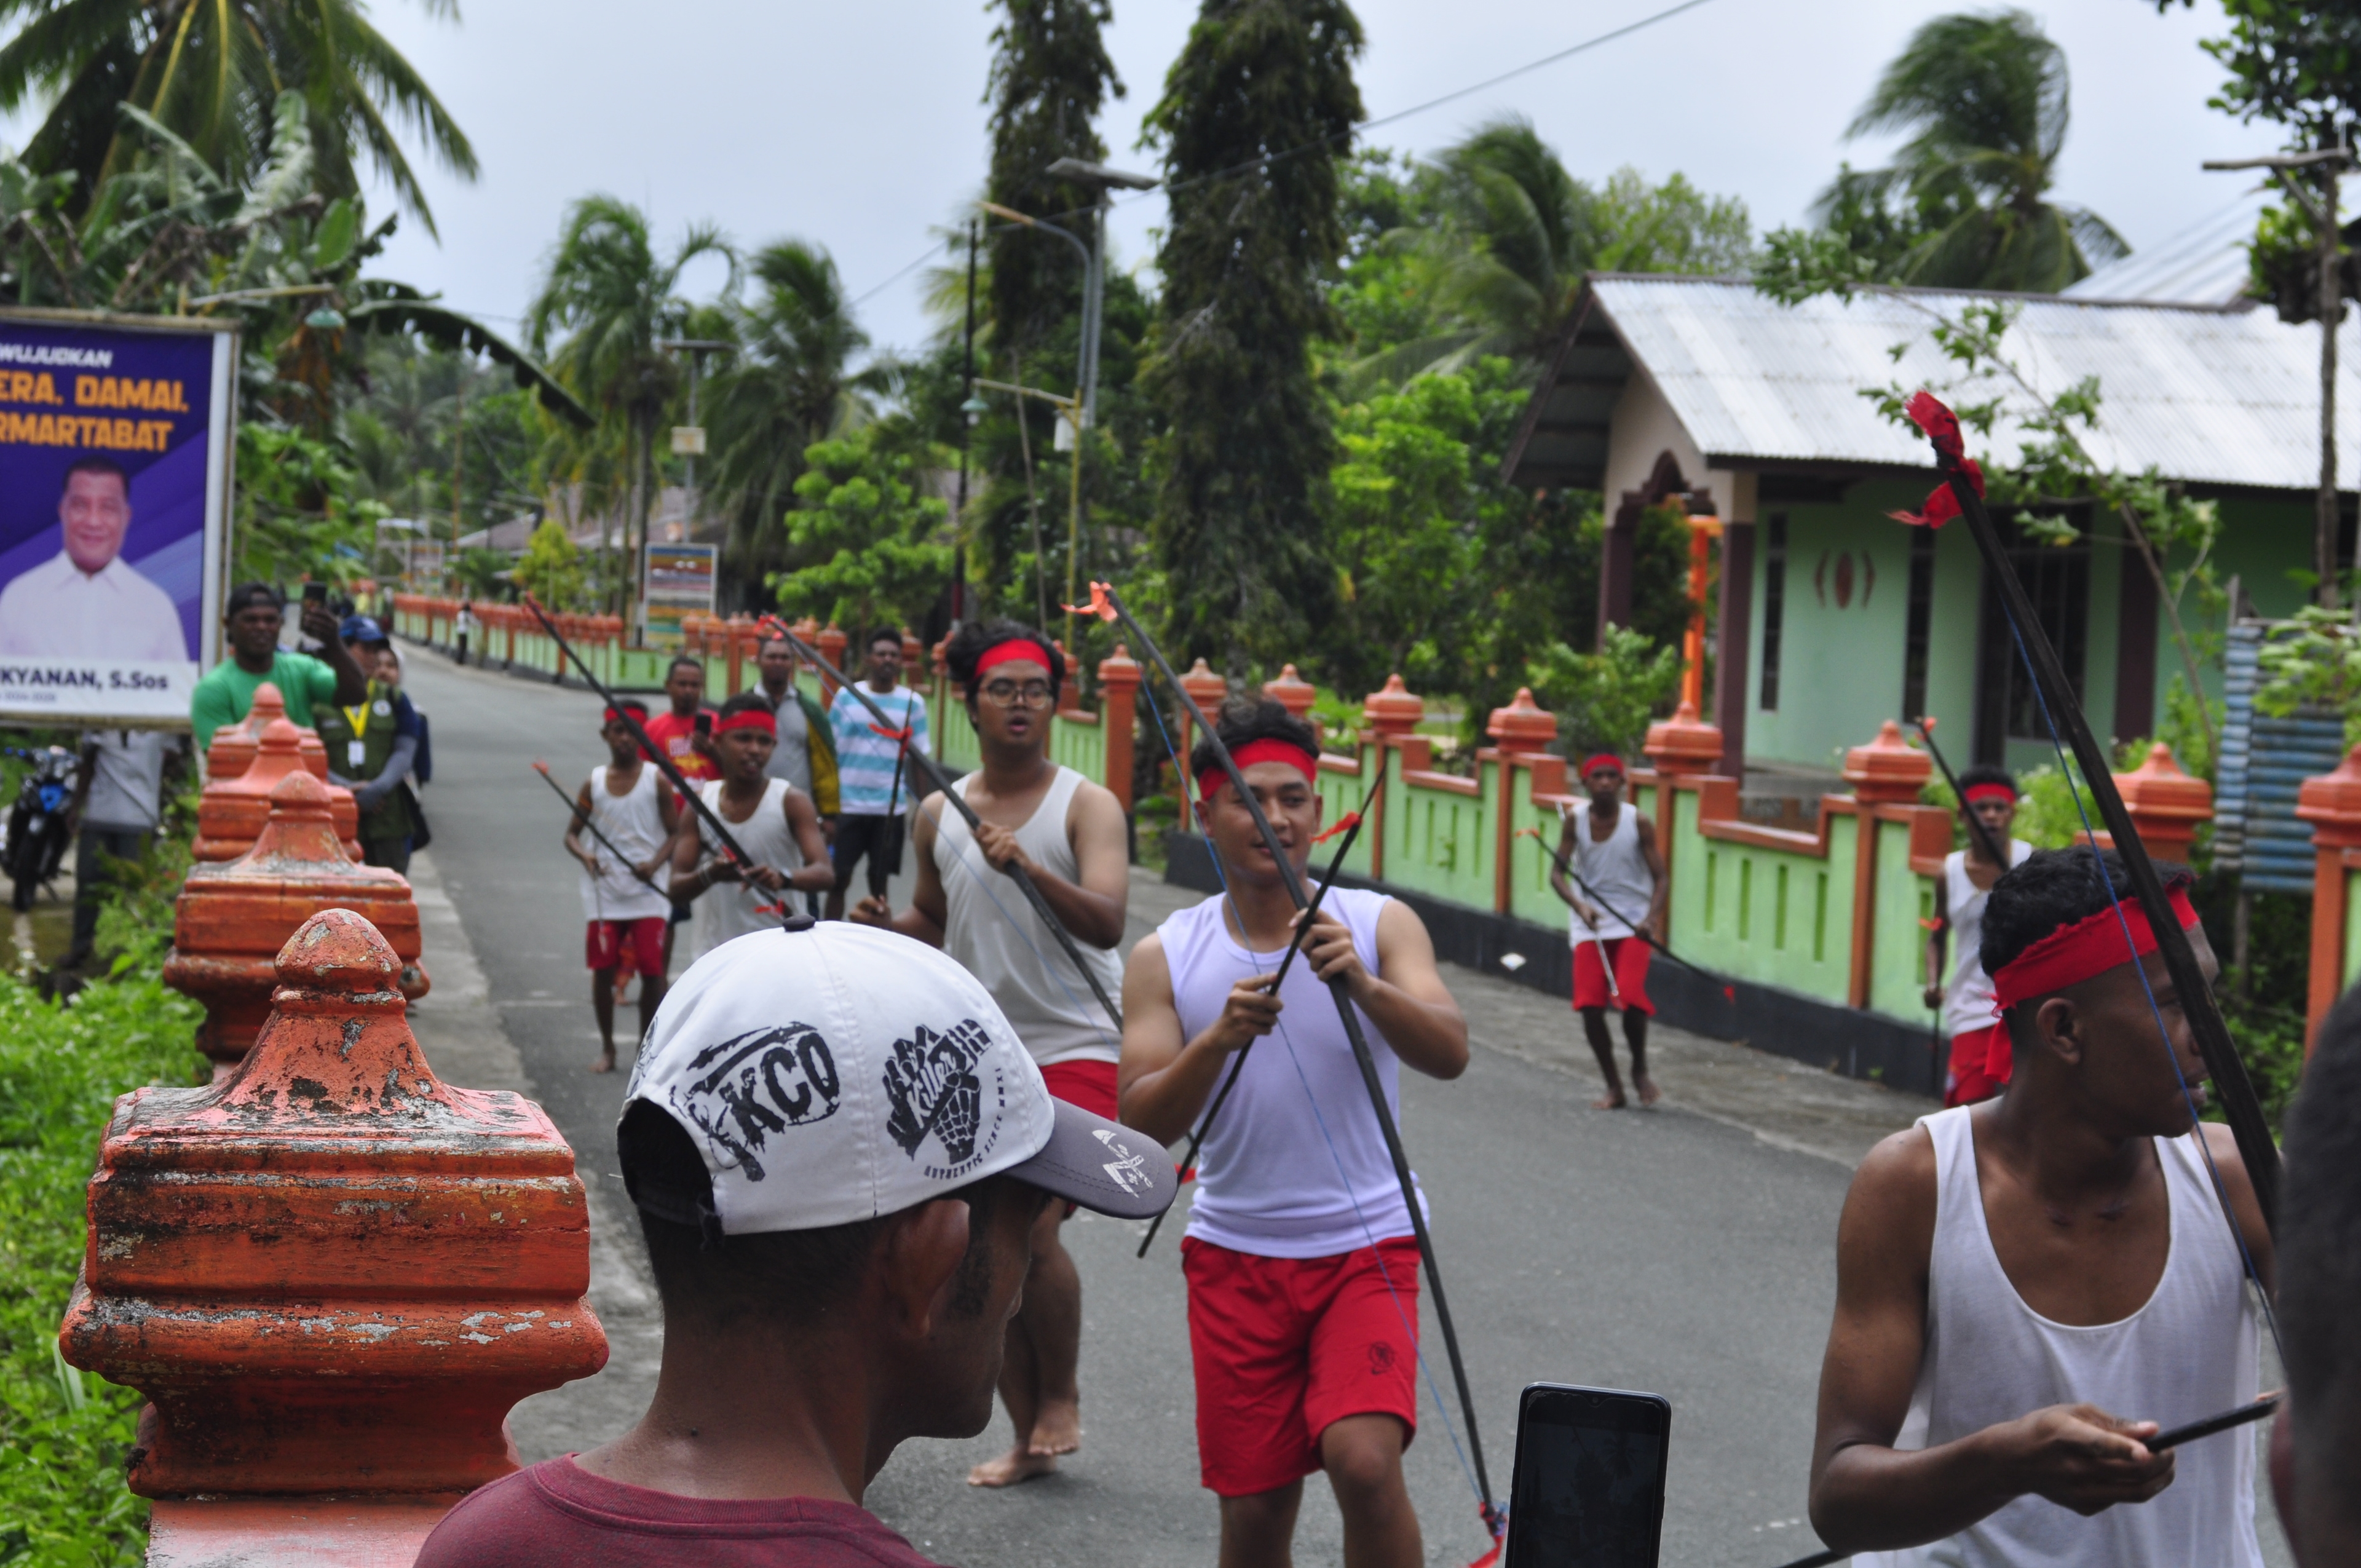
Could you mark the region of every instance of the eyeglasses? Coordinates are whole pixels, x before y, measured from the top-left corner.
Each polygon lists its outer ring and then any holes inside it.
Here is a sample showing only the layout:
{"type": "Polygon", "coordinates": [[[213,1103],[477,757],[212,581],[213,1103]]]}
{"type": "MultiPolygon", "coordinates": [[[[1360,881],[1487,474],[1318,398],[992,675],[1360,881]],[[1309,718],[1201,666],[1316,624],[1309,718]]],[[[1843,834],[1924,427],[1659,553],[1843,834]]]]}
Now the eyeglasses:
{"type": "Polygon", "coordinates": [[[1053,697],[1049,683],[1038,681],[1027,682],[1021,685],[1010,681],[1001,680],[988,683],[982,687],[981,695],[995,706],[1003,707],[1047,707],[1053,697]]]}

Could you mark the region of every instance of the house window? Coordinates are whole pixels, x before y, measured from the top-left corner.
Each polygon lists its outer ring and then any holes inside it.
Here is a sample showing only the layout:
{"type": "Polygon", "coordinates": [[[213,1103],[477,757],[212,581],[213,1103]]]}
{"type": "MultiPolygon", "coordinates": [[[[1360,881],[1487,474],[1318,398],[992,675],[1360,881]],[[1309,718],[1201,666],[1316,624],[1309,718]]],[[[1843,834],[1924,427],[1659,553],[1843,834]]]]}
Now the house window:
{"type": "MultiPolygon", "coordinates": [[[[2025,534],[2014,519],[1995,519],[2009,562],[2032,605],[2036,621],[2052,646],[2079,702],[2083,695],[2090,576],[2088,516],[2079,508],[2072,517],[2079,533],[2074,543],[2060,548],[2025,534]]],[[[1978,762],[2002,762],[2008,740],[2049,740],[2036,687],[2016,645],[1997,586],[1989,579],[1984,583],[1974,753],[1978,762]]]]}
{"type": "Polygon", "coordinates": [[[1907,723],[1926,714],[1927,669],[1936,551],[1935,531],[1927,527],[1909,530],[1910,551],[1903,695],[1901,718],[1907,723]]]}
{"type": "Polygon", "coordinates": [[[1763,570],[1763,612],[1759,702],[1762,711],[1775,711],[1778,705],[1788,519],[1785,513],[1771,513],[1766,521],[1763,570]]]}

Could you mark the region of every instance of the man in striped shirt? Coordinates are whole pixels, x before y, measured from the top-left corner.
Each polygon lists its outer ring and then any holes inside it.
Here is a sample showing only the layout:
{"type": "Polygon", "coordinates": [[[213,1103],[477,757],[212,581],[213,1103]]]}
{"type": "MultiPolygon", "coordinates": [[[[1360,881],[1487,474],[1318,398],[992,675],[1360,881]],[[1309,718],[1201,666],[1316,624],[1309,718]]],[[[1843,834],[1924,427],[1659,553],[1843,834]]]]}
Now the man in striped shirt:
{"type": "Polygon", "coordinates": [[[829,710],[839,769],[840,818],[832,850],[836,880],[826,903],[826,918],[840,919],[855,866],[866,858],[870,896],[884,898],[890,877],[900,868],[904,812],[915,795],[910,770],[901,751],[906,733],[909,747],[924,751],[929,743],[926,706],[917,692],[900,688],[902,642],[899,629],[881,626],[871,633],[867,646],[867,696],[886,716],[886,725],[878,725],[860,697],[850,689],[840,690],[829,710]],[[897,733],[881,734],[882,727],[897,733]]]}

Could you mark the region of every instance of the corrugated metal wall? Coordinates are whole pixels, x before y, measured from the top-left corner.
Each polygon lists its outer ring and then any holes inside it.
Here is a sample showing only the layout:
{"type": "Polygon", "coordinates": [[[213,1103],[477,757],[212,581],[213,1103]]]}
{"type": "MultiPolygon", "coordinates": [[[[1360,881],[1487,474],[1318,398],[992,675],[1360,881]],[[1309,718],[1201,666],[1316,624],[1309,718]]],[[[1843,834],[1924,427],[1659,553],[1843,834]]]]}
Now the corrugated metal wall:
{"type": "Polygon", "coordinates": [[[2213,861],[2216,869],[2240,871],[2247,890],[2312,894],[2314,857],[2312,826],[2294,816],[2301,783],[2334,770],[2344,753],[2344,722],[2331,710],[2305,709],[2282,718],[2256,712],[2259,650],[2268,628],[2255,621],[2231,627],[2224,653],[2226,714],[2217,770],[2213,861]]]}

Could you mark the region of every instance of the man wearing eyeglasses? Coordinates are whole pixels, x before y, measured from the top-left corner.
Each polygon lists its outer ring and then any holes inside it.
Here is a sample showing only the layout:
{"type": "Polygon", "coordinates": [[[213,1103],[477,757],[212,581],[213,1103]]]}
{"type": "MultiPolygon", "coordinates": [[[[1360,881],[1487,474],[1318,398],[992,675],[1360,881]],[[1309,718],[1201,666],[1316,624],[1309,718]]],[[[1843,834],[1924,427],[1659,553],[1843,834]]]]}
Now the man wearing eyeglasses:
{"type": "MultiPolygon", "coordinates": [[[[897,915],[882,895],[862,901],[851,916],[943,948],[981,981],[1000,1003],[1054,1096],[1114,1119],[1120,1031],[1066,959],[1040,917],[1000,872],[1012,864],[1023,867],[1111,996],[1120,989],[1129,870],[1126,823],[1114,794],[1049,758],[1047,744],[1066,662],[1045,633],[1009,622],[964,625],[947,645],[946,660],[978,736],[982,766],[954,785],[983,823],[976,832],[938,795],[920,802],[913,832],[917,873],[911,905],[897,915]]],[[[1058,1233],[1071,1206],[1052,1203],[1035,1223],[1032,1264],[1020,1310],[1009,1324],[999,1387],[1016,1434],[1010,1453],[972,1469],[972,1486],[1006,1486],[1049,1472],[1081,1440],[1077,1381],[1082,1299],[1078,1272],[1058,1233]]]]}

